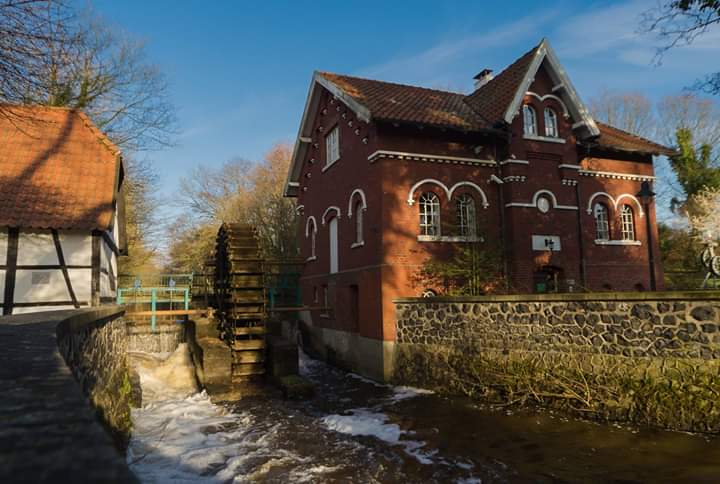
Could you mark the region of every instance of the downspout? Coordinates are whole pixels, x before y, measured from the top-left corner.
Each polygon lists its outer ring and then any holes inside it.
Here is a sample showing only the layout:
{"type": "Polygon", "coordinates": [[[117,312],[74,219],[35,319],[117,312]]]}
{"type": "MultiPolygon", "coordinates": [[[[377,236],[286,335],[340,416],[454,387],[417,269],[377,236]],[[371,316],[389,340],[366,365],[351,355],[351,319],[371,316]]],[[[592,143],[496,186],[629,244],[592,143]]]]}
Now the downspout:
{"type": "MultiPolygon", "coordinates": [[[[503,273],[505,284],[505,288],[506,292],[509,291],[509,272],[506,239],[506,229],[504,193],[503,188],[502,168],[498,159],[497,152],[497,144],[494,144],[494,157],[497,163],[496,168],[497,177],[501,181],[497,183],[496,182],[498,191],[498,208],[500,223],[500,234],[501,252],[503,273]]],[[[508,146],[509,146],[512,134],[508,132],[508,146]]]]}
{"type": "Polygon", "coordinates": [[[586,268],[586,262],[584,252],[584,248],[582,224],[582,206],[580,200],[579,183],[575,184],[576,204],[577,208],[578,206],[577,215],[578,239],[578,244],[580,260],[579,268],[582,287],[587,289],[586,268]]]}

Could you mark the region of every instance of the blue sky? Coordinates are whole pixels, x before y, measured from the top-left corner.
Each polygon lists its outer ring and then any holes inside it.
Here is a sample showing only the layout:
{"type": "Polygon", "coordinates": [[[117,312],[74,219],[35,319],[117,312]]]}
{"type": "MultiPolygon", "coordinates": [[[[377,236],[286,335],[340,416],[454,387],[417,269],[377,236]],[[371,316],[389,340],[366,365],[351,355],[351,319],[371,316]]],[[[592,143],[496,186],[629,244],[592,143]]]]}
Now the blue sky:
{"type": "Polygon", "coordinates": [[[417,0],[412,2],[344,2],[138,1],[95,0],[94,11],[115,26],[147,42],[148,59],[159,66],[170,81],[172,100],[177,105],[180,133],[177,147],[149,154],[161,177],[161,196],[172,197],[180,177],[197,165],[217,166],[234,157],[257,159],[276,141],[294,141],[313,69],[324,70],[438,88],[471,91],[472,77],[486,66],[498,71],[547,36],[585,101],[604,89],[641,91],[652,98],[675,94],[714,67],[720,57],[720,31],[710,32],[690,47],[678,48],[667,55],[660,67],[652,65],[656,40],[636,33],[640,13],[657,4],[657,0],[621,2],[553,1],[447,2],[417,0]]]}

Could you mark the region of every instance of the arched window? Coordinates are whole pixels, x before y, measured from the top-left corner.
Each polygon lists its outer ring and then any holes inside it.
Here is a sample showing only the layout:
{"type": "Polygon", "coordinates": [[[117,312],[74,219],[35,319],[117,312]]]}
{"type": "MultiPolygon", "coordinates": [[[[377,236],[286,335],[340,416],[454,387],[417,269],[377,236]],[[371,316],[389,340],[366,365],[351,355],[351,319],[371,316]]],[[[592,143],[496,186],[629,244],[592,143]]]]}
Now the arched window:
{"type": "Polygon", "coordinates": [[[457,227],[458,226],[459,235],[462,236],[472,237],[476,235],[476,215],[474,199],[469,194],[463,194],[456,200],[457,227]]]}
{"type": "Polygon", "coordinates": [[[557,115],[555,111],[551,108],[544,108],[544,115],[545,135],[548,137],[559,137],[558,128],[557,115]]]}
{"type": "Polygon", "coordinates": [[[608,209],[604,204],[600,203],[596,203],[594,207],[594,215],[596,226],[596,238],[599,240],[609,240],[610,238],[609,222],[608,209]]]}
{"type": "Polygon", "coordinates": [[[355,219],[356,238],[355,243],[359,244],[363,243],[363,211],[364,213],[362,199],[355,204],[355,213],[356,221],[355,219]]]}
{"type": "Polygon", "coordinates": [[[524,104],[523,107],[524,134],[529,135],[537,135],[537,126],[536,115],[535,111],[533,107],[527,104],[524,104]]]}
{"type": "Polygon", "coordinates": [[[628,205],[623,205],[621,212],[622,239],[635,241],[634,216],[632,208],[628,205]]]}
{"type": "Polygon", "coordinates": [[[330,273],[337,273],[339,269],[339,263],[338,259],[339,255],[338,248],[338,218],[339,217],[335,216],[330,219],[328,223],[329,233],[329,253],[330,269],[330,273]]]}
{"type": "Polygon", "coordinates": [[[440,204],[437,195],[431,192],[425,192],[420,197],[420,231],[421,235],[436,236],[440,236],[440,204]]]}

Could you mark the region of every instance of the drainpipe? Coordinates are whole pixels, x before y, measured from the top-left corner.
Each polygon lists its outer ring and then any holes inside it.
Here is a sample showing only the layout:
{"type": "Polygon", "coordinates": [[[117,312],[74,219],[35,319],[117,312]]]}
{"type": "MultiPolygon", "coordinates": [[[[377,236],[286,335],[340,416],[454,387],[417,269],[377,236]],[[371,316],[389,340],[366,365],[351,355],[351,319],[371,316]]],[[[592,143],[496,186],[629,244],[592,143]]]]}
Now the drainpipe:
{"type": "MultiPolygon", "coordinates": [[[[498,193],[498,210],[500,222],[500,238],[502,263],[505,286],[506,293],[509,289],[509,273],[506,240],[506,229],[504,194],[503,188],[502,169],[497,154],[497,143],[494,146],[494,157],[497,163],[496,170],[498,180],[496,182],[498,193]]],[[[509,146],[512,134],[508,132],[508,146],[509,146]]]]}
{"type": "Polygon", "coordinates": [[[586,262],[584,252],[584,248],[582,224],[582,208],[579,189],[579,183],[575,184],[576,204],[577,208],[578,206],[577,215],[578,239],[578,244],[580,260],[579,266],[581,282],[583,288],[587,288],[586,271],[586,262]]]}

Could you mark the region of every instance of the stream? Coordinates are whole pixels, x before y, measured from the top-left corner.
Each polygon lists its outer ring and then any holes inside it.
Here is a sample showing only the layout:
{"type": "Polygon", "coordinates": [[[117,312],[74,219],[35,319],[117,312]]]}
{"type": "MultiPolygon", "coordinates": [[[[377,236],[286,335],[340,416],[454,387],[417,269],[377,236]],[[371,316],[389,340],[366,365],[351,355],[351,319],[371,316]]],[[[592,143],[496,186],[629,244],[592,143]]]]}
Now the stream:
{"type": "Polygon", "coordinates": [[[547,483],[582,482],[620,483],[661,482],[720,482],[720,438],[580,421],[544,412],[494,410],[469,399],[440,397],[426,390],[381,385],[301,355],[301,374],[315,384],[315,397],[306,401],[292,401],[274,397],[250,397],[230,406],[214,405],[203,392],[188,396],[155,394],[155,400],[132,412],[134,427],[127,458],[131,468],[143,483],[309,482],[413,483],[417,482],[460,483],[530,482],[547,483]]]}

